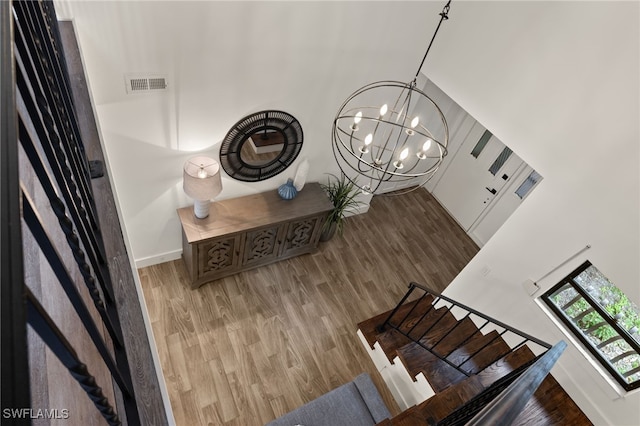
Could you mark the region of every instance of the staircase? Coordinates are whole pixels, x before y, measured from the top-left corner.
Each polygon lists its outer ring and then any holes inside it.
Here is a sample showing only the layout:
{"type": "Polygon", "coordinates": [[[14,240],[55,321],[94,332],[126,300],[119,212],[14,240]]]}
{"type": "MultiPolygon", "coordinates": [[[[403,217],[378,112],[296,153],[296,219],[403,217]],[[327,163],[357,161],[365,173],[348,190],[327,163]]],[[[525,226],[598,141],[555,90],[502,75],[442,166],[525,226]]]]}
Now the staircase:
{"type": "MultiPolygon", "coordinates": [[[[359,333],[371,356],[386,380],[401,373],[390,374],[388,370],[403,370],[416,385],[391,384],[390,388],[404,411],[395,417],[381,422],[380,426],[465,424],[522,375],[552,347],[548,344],[416,283],[410,283],[408,291],[396,308],[359,323],[359,333]],[[424,397],[407,395],[413,387],[424,397]]],[[[592,425],[589,420],[551,375],[545,373],[544,378],[532,397],[526,402],[512,425],[592,425]]]]}

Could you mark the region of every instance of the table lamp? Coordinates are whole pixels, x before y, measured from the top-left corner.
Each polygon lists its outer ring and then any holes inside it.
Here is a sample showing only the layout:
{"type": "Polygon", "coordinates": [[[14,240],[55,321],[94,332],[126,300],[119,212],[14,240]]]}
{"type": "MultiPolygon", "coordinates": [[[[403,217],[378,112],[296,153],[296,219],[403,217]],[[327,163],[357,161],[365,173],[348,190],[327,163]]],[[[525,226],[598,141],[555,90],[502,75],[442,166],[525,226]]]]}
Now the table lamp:
{"type": "Polygon", "coordinates": [[[205,218],[209,215],[209,211],[211,199],[218,195],[222,191],[222,187],[220,171],[220,166],[214,159],[203,156],[198,156],[190,159],[184,164],[183,175],[183,189],[188,196],[194,199],[194,213],[197,218],[205,218]]]}

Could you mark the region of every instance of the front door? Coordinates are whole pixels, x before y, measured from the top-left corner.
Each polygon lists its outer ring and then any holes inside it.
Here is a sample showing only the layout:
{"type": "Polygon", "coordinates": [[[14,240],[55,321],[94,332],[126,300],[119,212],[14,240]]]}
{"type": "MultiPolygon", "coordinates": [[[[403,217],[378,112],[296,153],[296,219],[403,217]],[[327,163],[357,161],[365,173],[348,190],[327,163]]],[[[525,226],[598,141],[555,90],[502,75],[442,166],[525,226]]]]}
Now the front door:
{"type": "Polygon", "coordinates": [[[506,146],[482,126],[476,122],[450,164],[434,188],[432,193],[462,227],[468,232],[504,187],[525,165],[521,159],[506,146]]]}

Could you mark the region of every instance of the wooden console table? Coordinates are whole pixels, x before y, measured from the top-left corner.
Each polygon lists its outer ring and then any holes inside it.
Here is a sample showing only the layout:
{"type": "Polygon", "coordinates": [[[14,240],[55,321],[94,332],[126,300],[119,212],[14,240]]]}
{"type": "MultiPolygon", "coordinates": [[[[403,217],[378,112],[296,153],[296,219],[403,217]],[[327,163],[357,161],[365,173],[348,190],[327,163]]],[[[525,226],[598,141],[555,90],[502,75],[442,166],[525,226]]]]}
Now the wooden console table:
{"type": "Polygon", "coordinates": [[[318,183],[307,183],[293,200],[282,200],[275,190],[248,196],[212,202],[209,217],[202,219],[196,218],[193,212],[193,206],[177,209],[182,224],[183,256],[191,281],[192,288],[196,288],[207,282],[253,268],[302,254],[314,251],[317,247],[323,224],[333,205],[318,183]]]}

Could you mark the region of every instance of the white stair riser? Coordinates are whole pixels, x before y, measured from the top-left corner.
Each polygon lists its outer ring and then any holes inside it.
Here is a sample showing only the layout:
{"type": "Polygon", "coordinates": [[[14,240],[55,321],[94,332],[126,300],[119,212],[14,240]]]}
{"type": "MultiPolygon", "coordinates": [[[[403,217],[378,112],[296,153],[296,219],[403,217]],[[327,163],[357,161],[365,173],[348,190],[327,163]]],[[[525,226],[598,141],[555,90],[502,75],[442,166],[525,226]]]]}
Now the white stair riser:
{"type": "Polygon", "coordinates": [[[399,358],[395,358],[393,364],[389,360],[377,341],[374,345],[373,350],[360,330],[357,333],[364,347],[380,373],[399,406],[403,410],[420,403],[434,395],[435,393],[421,372],[414,381],[399,358]]]}

